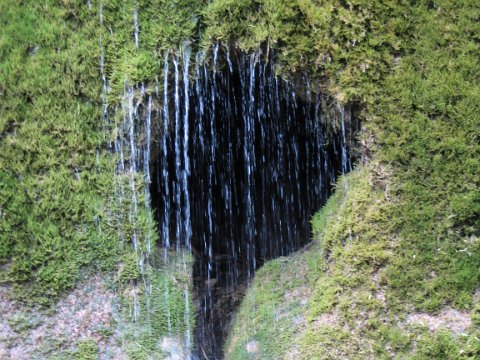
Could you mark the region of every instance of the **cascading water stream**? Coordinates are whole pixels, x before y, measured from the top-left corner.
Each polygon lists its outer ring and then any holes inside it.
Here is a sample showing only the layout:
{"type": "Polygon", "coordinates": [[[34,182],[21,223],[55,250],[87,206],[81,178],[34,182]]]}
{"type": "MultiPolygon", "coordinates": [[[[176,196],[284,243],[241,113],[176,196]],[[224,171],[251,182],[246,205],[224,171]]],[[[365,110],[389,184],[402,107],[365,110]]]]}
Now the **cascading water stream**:
{"type": "MultiPolygon", "coordinates": [[[[246,54],[224,50],[215,44],[210,54],[191,55],[189,46],[185,45],[178,54],[166,51],[164,59],[163,92],[162,101],[162,129],[158,137],[154,168],[157,179],[152,184],[152,202],[164,247],[190,248],[197,258],[194,272],[196,312],[195,340],[193,344],[186,333],[186,347],[192,346],[199,357],[221,358],[223,341],[234,309],[245,285],[265,260],[291,253],[309,241],[309,219],[322,206],[331,192],[331,185],[339,175],[351,169],[353,143],[348,141],[359,125],[352,122],[352,112],[350,106],[340,106],[311,90],[307,77],[302,77],[300,84],[276,78],[273,59],[260,52],[246,54]],[[189,69],[193,57],[196,66],[189,69]],[[211,62],[203,61],[211,55],[211,62]]],[[[190,295],[186,290],[185,302],[190,295]]]]}
{"type": "MultiPolygon", "coordinates": [[[[181,247],[190,248],[190,234],[188,202],[188,147],[181,144],[188,143],[188,127],[182,126],[181,122],[188,121],[188,110],[184,112],[187,118],[181,117],[182,98],[181,89],[185,88],[183,98],[187,99],[188,108],[188,86],[181,86],[179,66],[183,64],[184,74],[188,75],[190,51],[186,46],[184,60],[173,57],[175,68],[175,97],[174,126],[179,132],[182,127],[183,133],[176,132],[177,145],[176,160],[178,167],[173,171],[169,168],[162,168],[163,187],[168,190],[170,180],[175,181],[175,194],[177,201],[171,207],[178,215],[175,223],[181,230],[177,236],[171,236],[169,229],[161,232],[163,259],[157,257],[156,240],[158,236],[151,232],[154,222],[151,199],[152,178],[158,180],[151,169],[152,159],[160,156],[150,150],[159,133],[159,128],[163,134],[162,155],[168,158],[167,143],[171,127],[169,113],[169,60],[167,52],[165,59],[164,91],[161,93],[158,81],[153,92],[151,84],[132,85],[126,77],[119,105],[108,103],[109,88],[105,67],[104,41],[113,34],[111,29],[107,33],[104,27],[103,4],[100,0],[99,7],[99,23],[103,31],[99,37],[100,53],[100,72],[102,83],[101,99],[103,104],[102,127],[108,151],[112,153],[116,162],[114,177],[114,197],[110,212],[120,240],[132,257],[134,272],[138,271],[141,277],[129,282],[123,305],[118,305],[116,319],[125,336],[137,341],[143,341],[154,334],[163,336],[151,350],[156,352],[167,353],[187,359],[191,357],[192,334],[190,281],[182,280],[175,286],[176,278],[191,273],[190,257],[181,247]],[[166,317],[165,330],[159,331],[158,317],[166,317]],[[178,242],[176,249],[172,254],[170,236],[178,242]],[[125,304],[129,310],[128,314],[124,313],[125,304]],[[183,319],[178,317],[180,313],[185,314],[183,319]],[[162,99],[167,99],[161,109],[162,99]],[[180,345],[180,339],[185,339],[185,343],[180,345]],[[162,300],[157,299],[162,293],[162,300]]],[[[139,11],[136,1],[133,11],[133,43],[136,49],[139,45],[139,11]]],[[[165,228],[169,228],[170,207],[166,207],[162,223],[165,228]]],[[[183,75],[184,82],[188,84],[188,76],[183,75]]]]}

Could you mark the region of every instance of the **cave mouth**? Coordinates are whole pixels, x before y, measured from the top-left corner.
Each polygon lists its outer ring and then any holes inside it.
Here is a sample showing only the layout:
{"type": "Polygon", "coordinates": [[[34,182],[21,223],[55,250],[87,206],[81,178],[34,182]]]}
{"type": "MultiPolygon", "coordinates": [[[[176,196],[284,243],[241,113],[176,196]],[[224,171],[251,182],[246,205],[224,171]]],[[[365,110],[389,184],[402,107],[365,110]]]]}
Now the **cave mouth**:
{"type": "Polygon", "coordinates": [[[275,75],[274,56],[260,53],[223,52],[214,47],[209,65],[198,57],[189,68],[189,54],[165,56],[162,128],[155,137],[158,148],[152,151],[151,198],[163,247],[190,247],[195,258],[194,281],[196,316],[194,334],[194,351],[198,358],[218,359],[222,358],[222,348],[233,313],[254,273],[266,260],[290,254],[310,241],[310,217],[327,201],[337,176],[350,170],[354,161],[354,135],[359,127],[353,106],[338,106],[330,99],[314,92],[310,87],[308,77],[300,75],[293,81],[285,81],[275,75]]]}

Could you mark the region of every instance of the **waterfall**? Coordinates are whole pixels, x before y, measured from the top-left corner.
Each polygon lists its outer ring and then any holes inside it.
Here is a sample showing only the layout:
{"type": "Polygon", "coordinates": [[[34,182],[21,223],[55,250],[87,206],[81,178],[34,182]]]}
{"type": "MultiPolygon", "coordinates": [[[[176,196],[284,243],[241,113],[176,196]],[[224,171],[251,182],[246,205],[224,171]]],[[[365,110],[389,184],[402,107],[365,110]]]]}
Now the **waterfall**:
{"type": "MultiPolygon", "coordinates": [[[[157,166],[157,180],[152,186],[153,207],[158,209],[157,220],[163,246],[190,249],[197,255],[194,276],[198,305],[194,344],[188,338],[186,345],[212,358],[219,358],[231,310],[236,306],[238,286],[251,279],[255,271],[265,260],[291,253],[309,241],[309,219],[322,206],[332,191],[331,185],[339,175],[351,169],[352,134],[357,130],[350,106],[342,106],[312,90],[306,75],[302,76],[303,89],[292,80],[288,81],[275,76],[274,56],[259,51],[249,54],[231,51],[216,44],[207,52],[192,55],[189,45],[184,45],[178,53],[166,52],[164,57],[163,120],[157,166]]],[[[190,294],[185,292],[185,302],[190,294]]]]}
{"type": "MultiPolygon", "coordinates": [[[[145,128],[145,142],[144,146],[143,167],[143,172],[145,175],[145,183],[144,188],[145,204],[147,216],[148,227],[151,228],[153,220],[151,216],[150,207],[150,187],[151,183],[150,164],[151,133],[151,129],[152,101],[152,96],[148,96],[147,112],[145,117],[146,121],[145,128]]],[[[151,251],[151,237],[148,231],[146,237],[146,249],[149,254],[151,251]]]]}
{"type": "Polygon", "coordinates": [[[191,250],[191,243],[190,243],[192,234],[190,212],[190,202],[188,188],[188,178],[190,175],[189,154],[188,156],[189,148],[189,106],[190,102],[189,95],[189,65],[191,53],[189,45],[187,45],[183,47],[183,63],[184,73],[183,71],[184,101],[183,117],[184,119],[183,126],[184,130],[183,137],[183,165],[184,167],[182,173],[182,192],[184,199],[184,217],[183,221],[185,229],[184,232],[184,243],[187,248],[191,250]]]}
{"type": "MultiPolygon", "coordinates": [[[[118,282],[125,282],[113,315],[119,324],[117,337],[122,341],[127,356],[133,355],[137,346],[148,349],[154,359],[168,352],[174,357],[190,359],[193,340],[193,317],[191,287],[191,276],[192,262],[189,250],[191,234],[188,183],[189,171],[189,90],[190,48],[185,46],[183,50],[183,58],[165,51],[163,89],[158,79],[154,86],[150,83],[133,83],[125,76],[123,92],[118,103],[108,104],[110,89],[105,65],[108,61],[104,47],[113,33],[104,28],[103,4],[100,0],[98,12],[102,31],[98,40],[100,48],[99,68],[102,85],[100,97],[102,101],[102,126],[106,148],[99,143],[99,149],[104,148],[112,154],[112,159],[115,164],[113,173],[114,197],[111,202],[109,223],[117,230],[118,238],[125,253],[116,275],[118,282]],[[163,189],[165,209],[161,214],[163,221],[154,220],[151,187],[163,189]],[[176,167],[171,168],[166,160],[172,158],[171,144],[175,144],[175,157],[176,167]],[[163,228],[157,236],[153,223],[162,224],[163,228]],[[170,231],[172,225],[178,227],[178,236],[170,231]],[[172,87],[174,91],[173,101],[169,98],[172,87]],[[160,251],[157,240],[160,236],[162,246],[160,251]],[[174,128],[176,141],[170,138],[174,128]],[[173,68],[174,82],[170,73],[171,64],[173,68]],[[178,246],[171,252],[172,242],[178,246]],[[171,195],[175,195],[175,201],[169,201],[171,195]],[[177,215],[172,220],[169,211],[177,215]],[[156,162],[165,166],[155,166],[156,162]],[[174,104],[174,111],[169,107],[174,104]]],[[[133,13],[133,46],[139,48],[139,9],[136,1],[133,13]]]]}

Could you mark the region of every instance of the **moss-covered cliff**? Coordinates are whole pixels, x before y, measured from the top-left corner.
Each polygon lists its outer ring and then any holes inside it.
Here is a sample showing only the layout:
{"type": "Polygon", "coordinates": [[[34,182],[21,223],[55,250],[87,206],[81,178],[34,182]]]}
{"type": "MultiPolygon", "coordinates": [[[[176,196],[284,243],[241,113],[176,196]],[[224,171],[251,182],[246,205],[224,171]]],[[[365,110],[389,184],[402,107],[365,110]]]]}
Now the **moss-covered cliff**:
{"type": "MultiPolygon", "coordinates": [[[[353,101],[361,105],[364,131],[361,136],[362,164],[337,184],[337,193],[312,221],[316,240],[311,247],[287,259],[274,260],[261,269],[238,314],[227,348],[227,358],[420,358],[475,358],[479,356],[479,281],[480,255],[478,232],[480,213],[479,171],[480,37],[480,7],[475,1],[259,0],[171,1],[160,0],[102,1],[0,1],[0,246],[1,282],[12,287],[8,297],[32,304],[50,304],[90,273],[100,271],[112,274],[117,287],[132,286],[141,277],[130,240],[133,229],[124,208],[116,208],[115,182],[128,181],[115,173],[115,158],[107,149],[112,130],[102,121],[104,100],[119,103],[125,84],[150,83],[158,76],[165,49],[175,50],[187,40],[199,50],[217,42],[249,51],[262,47],[276,50],[279,75],[290,77],[305,71],[316,88],[336,97],[340,102],[353,101]],[[135,6],[140,26],[138,47],[133,40],[135,6]],[[108,80],[109,92],[102,91],[102,70],[108,80]],[[116,231],[121,224],[123,237],[116,231]]],[[[151,231],[148,210],[141,210],[134,230],[143,235],[151,231]]],[[[141,188],[145,179],[137,177],[139,208],[145,209],[141,188]]],[[[145,349],[153,344],[144,339],[145,349]]]]}

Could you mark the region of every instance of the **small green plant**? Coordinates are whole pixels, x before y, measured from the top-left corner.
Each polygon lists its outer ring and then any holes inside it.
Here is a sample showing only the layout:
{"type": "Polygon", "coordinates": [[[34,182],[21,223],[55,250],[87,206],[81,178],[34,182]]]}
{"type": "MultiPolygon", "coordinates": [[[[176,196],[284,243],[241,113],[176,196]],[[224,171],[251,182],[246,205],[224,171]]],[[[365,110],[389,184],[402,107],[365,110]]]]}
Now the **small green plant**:
{"type": "Polygon", "coordinates": [[[94,360],[98,359],[98,351],[99,351],[97,343],[93,340],[89,339],[85,339],[78,342],[77,346],[77,350],[75,353],[75,359],[78,360],[94,360]]]}
{"type": "Polygon", "coordinates": [[[7,319],[9,325],[12,330],[18,333],[23,333],[21,332],[27,331],[38,326],[39,325],[38,320],[33,317],[27,313],[23,312],[20,312],[16,313],[7,319]]]}

